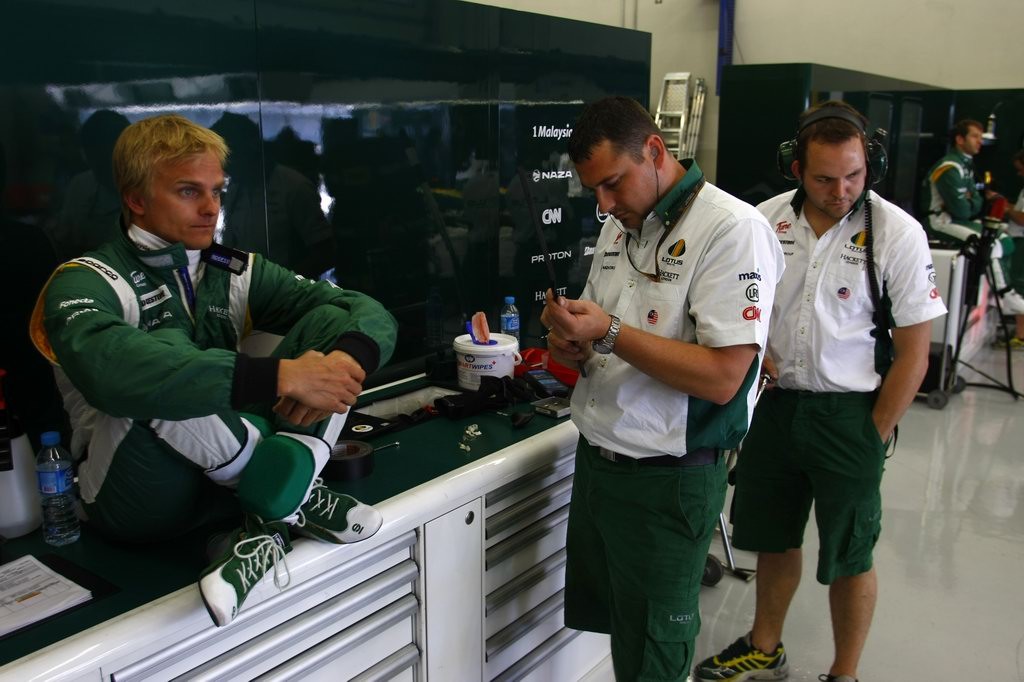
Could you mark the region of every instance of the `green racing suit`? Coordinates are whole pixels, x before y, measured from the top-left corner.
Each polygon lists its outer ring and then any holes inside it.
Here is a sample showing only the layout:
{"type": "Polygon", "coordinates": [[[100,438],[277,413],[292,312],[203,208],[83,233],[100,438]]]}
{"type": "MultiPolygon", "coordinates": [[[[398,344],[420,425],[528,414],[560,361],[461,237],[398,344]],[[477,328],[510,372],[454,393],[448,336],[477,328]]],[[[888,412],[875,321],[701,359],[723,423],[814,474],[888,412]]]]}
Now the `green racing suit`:
{"type": "MultiPolygon", "coordinates": [[[[203,252],[194,289],[188,276],[189,254],[181,243],[154,250],[141,249],[124,234],[98,249],[58,267],[40,295],[29,329],[36,347],[55,365],[55,372],[72,425],[72,453],[80,459],[79,486],[89,521],[115,537],[135,540],[188,530],[209,515],[209,507],[225,499],[210,482],[232,489],[261,442],[276,431],[289,431],[314,451],[315,475],[323,466],[345,420],[338,414],[304,430],[276,419],[270,409],[277,398],[277,366],[280,359],[297,357],[307,350],[348,352],[369,374],[390,357],[395,343],[396,321],[379,303],[366,295],[306,279],[257,255],[215,247],[203,252]],[[270,357],[252,357],[241,352],[238,345],[255,330],[284,336],[270,357]]],[[[288,502],[286,509],[259,511],[283,519],[299,505],[288,502]]],[[[264,480],[250,498],[261,498],[276,482],[264,480]]],[[[239,488],[243,509],[247,499],[239,488]]]]}

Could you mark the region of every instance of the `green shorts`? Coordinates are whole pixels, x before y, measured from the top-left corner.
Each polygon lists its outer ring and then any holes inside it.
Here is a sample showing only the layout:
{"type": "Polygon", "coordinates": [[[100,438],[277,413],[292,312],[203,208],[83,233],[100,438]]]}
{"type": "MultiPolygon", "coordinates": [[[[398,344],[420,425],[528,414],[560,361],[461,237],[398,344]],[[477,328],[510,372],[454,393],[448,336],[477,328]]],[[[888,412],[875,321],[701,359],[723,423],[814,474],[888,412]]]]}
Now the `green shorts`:
{"type": "Polygon", "coordinates": [[[727,468],[720,456],[715,463],[683,467],[642,466],[634,462],[614,462],[604,459],[581,437],[578,447],[568,527],[565,599],[565,623],[567,627],[610,634],[615,679],[654,682],[686,680],[692,662],[694,642],[700,629],[698,597],[708,550],[725,497],[727,468]]]}
{"type": "Polygon", "coordinates": [[[829,585],[838,577],[862,574],[872,568],[872,552],[881,528],[881,505],[880,486],[886,450],[871,417],[876,393],[814,393],[776,389],[763,394],[737,460],[732,539],[737,548],[761,552],[781,552],[802,546],[804,532],[813,500],[820,541],[817,581],[829,585]]]}

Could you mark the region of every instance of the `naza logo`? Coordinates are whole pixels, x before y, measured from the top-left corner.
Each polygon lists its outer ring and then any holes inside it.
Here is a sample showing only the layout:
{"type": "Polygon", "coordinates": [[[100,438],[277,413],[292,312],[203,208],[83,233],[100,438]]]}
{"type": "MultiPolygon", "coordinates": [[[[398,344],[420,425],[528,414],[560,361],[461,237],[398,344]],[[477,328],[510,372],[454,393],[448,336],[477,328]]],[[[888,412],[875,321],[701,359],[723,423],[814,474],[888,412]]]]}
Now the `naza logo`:
{"type": "Polygon", "coordinates": [[[670,256],[677,258],[685,253],[686,249],[686,244],[684,239],[681,239],[676,242],[670,246],[667,252],[670,256]]]}
{"type": "Polygon", "coordinates": [[[744,309],[742,312],[743,319],[750,321],[760,321],[761,317],[761,310],[758,306],[751,305],[744,309]]]}
{"type": "Polygon", "coordinates": [[[532,174],[532,178],[534,182],[538,182],[543,179],[570,179],[573,177],[571,171],[567,170],[560,170],[548,171],[534,170],[532,174]]]}

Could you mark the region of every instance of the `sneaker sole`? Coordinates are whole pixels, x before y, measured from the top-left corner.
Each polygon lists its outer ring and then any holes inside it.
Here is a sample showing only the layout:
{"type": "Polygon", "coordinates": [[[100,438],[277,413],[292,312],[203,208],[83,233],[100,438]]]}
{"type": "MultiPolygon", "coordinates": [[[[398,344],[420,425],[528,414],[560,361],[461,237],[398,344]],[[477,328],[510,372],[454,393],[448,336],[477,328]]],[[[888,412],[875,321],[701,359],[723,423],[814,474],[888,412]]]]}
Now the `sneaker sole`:
{"type": "Polygon", "coordinates": [[[749,680],[764,681],[774,681],[788,678],[788,664],[785,664],[779,668],[770,670],[759,670],[747,671],[732,677],[726,678],[708,678],[702,677],[694,670],[694,676],[695,680],[701,682],[745,682],[749,680]]]}

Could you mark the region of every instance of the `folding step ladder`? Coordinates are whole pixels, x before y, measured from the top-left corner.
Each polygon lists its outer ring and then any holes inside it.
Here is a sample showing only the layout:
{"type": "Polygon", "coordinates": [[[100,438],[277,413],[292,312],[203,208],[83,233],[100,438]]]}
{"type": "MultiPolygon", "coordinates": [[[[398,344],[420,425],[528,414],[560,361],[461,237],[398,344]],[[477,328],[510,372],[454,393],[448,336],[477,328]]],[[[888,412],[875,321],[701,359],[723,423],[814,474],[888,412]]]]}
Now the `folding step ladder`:
{"type": "Polygon", "coordinates": [[[667,148],[678,159],[693,157],[696,153],[706,91],[704,78],[695,78],[688,72],[673,72],[665,75],[657,109],[655,115],[655,123],[661,131],[667,148]]]}

